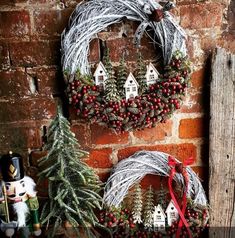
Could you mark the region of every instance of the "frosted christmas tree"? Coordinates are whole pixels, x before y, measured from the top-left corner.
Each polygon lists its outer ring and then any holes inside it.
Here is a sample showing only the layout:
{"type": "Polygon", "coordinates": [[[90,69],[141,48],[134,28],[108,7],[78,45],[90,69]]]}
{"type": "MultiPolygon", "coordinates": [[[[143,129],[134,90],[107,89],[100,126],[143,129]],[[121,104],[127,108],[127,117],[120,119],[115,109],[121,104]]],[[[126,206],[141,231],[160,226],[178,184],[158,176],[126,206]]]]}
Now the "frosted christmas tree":
{"type": "Polygon", "coordinates": [[[100,190],[100,183],[98,177],[94,172],[92,168],[88,167],[81,159],[85,157],[88,153],[80,149],[78,142],[73,133],[71,132],[69,122],[62,114],[60,109],[58,107],[58,112],[56,117],[51,123],[48,129],[47,142],[44,149],[49,153],[39,161],[39,168],[41,171],[39,174],[39,181],[44,180],[48,180],[48,195],[49,197],[43,208],[41,216],[41,223],[48,225],[52,228],[49,232],[48,237],[54,237],[58,229],[62,227],[63,223],[66,221],[73,230],[80,236],[80,228],[85,230],[87,237],[95,237],[93,227],[100,225],[94,211],[95,208],[100,208],[100,203],[102,199],[98,194],[100,190]]]}
{"type": "Polygon", "coordinates": [[[154,193],[151,186],[150,186],[147,191],[145,197],[145,204],[143,214],[143,223],[145,227],[146,228],[150,229],[154,226],[153,225],[154,220],[153,222],[154,205],[154,193]]]}
{"type": "Polygon", "coordinates": [[[121,97],[124,97],[125,95],[125,90],[124,85],[126,81],[127,77],[127,70],[124,58],[123,56],[120,62],[120,64],[118,68],[117,83],[117,85],[118,91],[121,97]]]}
{"type": "Polygon", "coordinates": [[[142,213],[142,209],[143,205],[142,200],[142,191],[140,183],[139,185],[138,183],[135,187],[135,189],[133,195],[133,200],[132,215],[134,223],[142,223],[142,218],[141,220],[142,213]]]}
{"type": "Polygon", "coordinates": [[[116,81],[115,73],[112,66],[109,55],[109,51],[108,48],[105,56],[104,59],[104,64],[108,74],[108,77],[106,81],[105,82],[105,99],[107,102],[112,101],[118,101],[121,99],[118,92],[116,81]]]}

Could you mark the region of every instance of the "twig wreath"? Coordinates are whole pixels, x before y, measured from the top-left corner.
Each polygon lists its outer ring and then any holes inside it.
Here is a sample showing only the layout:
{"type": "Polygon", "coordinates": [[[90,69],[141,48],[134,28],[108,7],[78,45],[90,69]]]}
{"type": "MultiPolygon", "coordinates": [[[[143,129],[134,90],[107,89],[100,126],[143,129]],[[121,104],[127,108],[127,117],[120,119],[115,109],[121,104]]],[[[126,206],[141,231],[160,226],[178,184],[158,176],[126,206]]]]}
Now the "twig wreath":
{"type": "MultiPolygon", "coordinates": [[[[185,45],[186,36],[182,28],[178,25],[169,11],[173,7],[173,3],[167,2],[163,7],[154,0],[92,0],[78,4],[71,17],[68,28],[64,30],[62,37],[62,57],[63,69],[65,73],[65,79],[68,85],[68,91],[69,101],[75,108],[78,115],[89,120],[109,127],[114,129],[118,132],[123,131],[130,131],[136,129],[142,129],[146,127],[153,127],[159,122],[164,122],[177,109],[179,109],[189,80],[190,71],[190,63],[187,58],[186,46],[185,45]],[[133,74],[127,75],[127,69],[123,58],[115,74],[107,52],[104,62],[99,64],[96,71],[107,73],[102,76],[103,84],[98,83],[100,78],[98,75],[94,81],[91,71],[91,66],[88,61],[89,51],[89,45],[92,40],[97,38],[97,34],[113,24],[121,22],[124,19],[141,23],[136,31],[134,43],[137,47],[140,45],[143,34],[151,31],[152,34],[151,39],[155,45],[160,46],[163,55],[164,69],[162,74],[158,74],[156,78],[150,82],[146,75],[144,62],[140,54],[137,63],[136,81],[133,74]]],[[[156,70],[152,64],[146,68],[152,67],[156,70]]]]}
{"type": "MultiPolygon", "coordinates": [[[[141,151],[119,162],[114,168],[106,184],[103,199],[104,205],[109,208],[117,208],[121,207],[123,201],[132,187],[139,183],[147,174],[150,174],[159,176],[168,177],[168,181],[171,197],[174,201],[175,205],[179,203],[175,198],[173,189],[171,185],[173,179],[177,186],[183,188],[185,194],[180,198],[181,200],[177,209],[180,212],[182,212],[181,217],[182,220],[179,221],[179,227],[182,227],[183,223],[180,225],[180,221],[184,220],[185,227],[188,227],[188,233],[190,233],[189,228],[196,227],[200,227],[201,230],[206,226],[209,218],[208,203],[205,193],[199,178],[189,166],[181,167],[185,163],[180,163],[179,161],[168,154],[156,151],[141,151]],[[186,218],[185,215],[186,208],[190,207],[195,209],[200,216],[200,221],[191,217],[186,218]],[[173,168],[172,160],[177,165],[182,168],[181,172],[177,169],[172,175],[173,168]]],[[[189,237],[195,237],[190,235],[189,235],[189,237]]],[[[179,237],[179,235],[175,237],[179,237]]]]}

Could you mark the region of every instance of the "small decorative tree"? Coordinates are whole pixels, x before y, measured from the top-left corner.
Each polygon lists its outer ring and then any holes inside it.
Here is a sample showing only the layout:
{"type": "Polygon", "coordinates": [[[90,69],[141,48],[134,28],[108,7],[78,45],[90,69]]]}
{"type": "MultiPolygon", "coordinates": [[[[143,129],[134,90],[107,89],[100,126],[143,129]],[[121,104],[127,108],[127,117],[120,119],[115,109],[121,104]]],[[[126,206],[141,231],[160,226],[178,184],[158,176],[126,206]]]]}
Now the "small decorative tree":
{"type": "Polygon", "coordinates": [[[142,200],[142,191],[141,186],[142,185],[138,184],[135,186],[135,190],[133,194],[133,201],[132,214],[134,223],[142,223],[142,218],[141,220],[142,212],[143,203],[142,200]]]}
{"type": "Polygon", "coordinates": [[[119,101],[120,99],[120,98],[117,87],[115,73],[113,69],[109,54],[109,50],[107,48],[106,54],[104,58],[104,65],[108,73],[108,78],[105,82],[105,99],[107,102],[112,101],[119,101]]]}
{"type": "Polygon", "coordinates": [[[150,186],[147,191],[145,197],[145,204],[143,214],[143,223],[145,227],[146,228],[151,229],[153,226],[153,221],[154,205],[154,194],[151,186],[150,186]]]}
{"type": "Polygon", "coordinates": [[[124,97],[125,95],[125,90],[124,85],[127,79],[127,70],[125,62],[124,56],[123,56],[120,61],[119,67],[118,67],[117,84],[118,91],[121,97],[124,97]]]}
{"type": "Polygon", "coordinates": [[[145,77],[146,73],[146,67],[143,60],[141,53],[139,51],[138,56],[137,64],[136,75],[136,79],[139,85],[139,93],[140,95],[146,92],[147,88],[146,75],[145,77]]]}
{"type": "Polygon", "coordinates": [[[166,209],[168,204],[167,197],[168,192],[167,190],[163,188],[163,184],[161,182],[161,186],[160,189],[157,193],[157,204],[160,204],[161,206],[164,210],[166,209]]]}
{"type": "Polygon", "coordinates": [[[39,174],[39,182],[46,179],[48,180],[48,193],[49,199],[44,205],[41,216],[41,223],[53,227],[48,232],[48,237],[54,237],[58,229],[62,227],[63,222],[67,222],[71,228],[79,234],[82,228],[88,237],[95,237],[94,226],[100,226],[97,218],[93,210],[100,207],[101,197],[97,194],[100,190],[100,183],[98,177],[91,168],[81,161],[88,153],[80,149],[78,142],[74,135],[70,130],[70,126],[68,121],[62,114],[60,108],[58,109],[57,115],[48,128],[48,135],[47,142],[44,149],[48,151],[47,155],[39,161],[39,168],[41,171],[39,174]]]}

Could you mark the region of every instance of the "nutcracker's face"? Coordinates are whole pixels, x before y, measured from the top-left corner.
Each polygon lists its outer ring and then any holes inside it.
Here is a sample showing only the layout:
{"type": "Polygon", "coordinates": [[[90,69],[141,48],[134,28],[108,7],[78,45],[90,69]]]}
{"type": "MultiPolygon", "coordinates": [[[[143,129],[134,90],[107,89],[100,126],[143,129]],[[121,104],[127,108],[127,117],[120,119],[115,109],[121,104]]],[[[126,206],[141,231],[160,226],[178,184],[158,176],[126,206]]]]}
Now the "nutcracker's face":
{"type": "Polygon", "coordinates": [[[22,200],[25,196],[26,195],[26,191],[24,179],[20,179],[22,180],[11,182],[5,182],[6,190],[7,195],[8,199],[14,202],[18,202],[22,201],[22,200]]]}

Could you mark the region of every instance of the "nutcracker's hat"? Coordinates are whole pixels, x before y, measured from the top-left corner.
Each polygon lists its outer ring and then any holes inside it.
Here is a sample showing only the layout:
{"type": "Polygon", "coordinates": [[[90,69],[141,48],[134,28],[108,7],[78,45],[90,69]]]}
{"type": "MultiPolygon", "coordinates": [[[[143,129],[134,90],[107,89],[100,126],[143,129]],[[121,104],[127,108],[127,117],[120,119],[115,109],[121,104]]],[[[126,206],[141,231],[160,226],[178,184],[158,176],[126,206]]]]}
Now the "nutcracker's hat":
{"type": "Polygon", "coordinates": [[[24,173],[23,162],[21,155],[14,153],[10,151],[9,153],[2,156],[0,160],[0,166],[3,179],[6,182],[12,182],[17,181],[23,178],[24,177],[24,173]]]}

